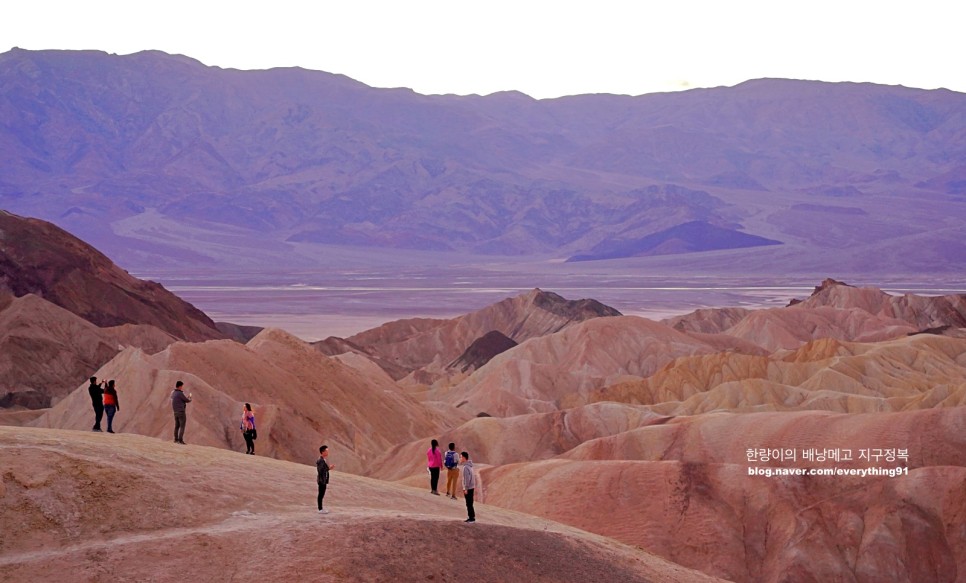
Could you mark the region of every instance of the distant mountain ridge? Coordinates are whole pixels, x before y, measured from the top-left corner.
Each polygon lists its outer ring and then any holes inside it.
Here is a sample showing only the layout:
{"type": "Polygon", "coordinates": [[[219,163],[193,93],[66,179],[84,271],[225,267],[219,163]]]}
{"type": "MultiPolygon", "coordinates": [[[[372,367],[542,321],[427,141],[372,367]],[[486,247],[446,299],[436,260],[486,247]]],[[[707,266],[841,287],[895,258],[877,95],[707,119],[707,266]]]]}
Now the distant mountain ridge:
{"type": "MultiPolygon", "coordinates": [[[[340,75],[297,69],[242,71],[206,67],[189,58],[150,51],[122,57],[87,51],[14,51],[0,55],[0,156],[4,161],[0,207],[57,222],[131,268],[175,264],[308,264],[319,261],[304,245],[346,245],[504,255],[585,255],[602,244],[618,246],[696,222],[786,244],[730,250],[735,265],[754,255],[756,270],[809,262],[808,270],[842,273],[842,266],[864,269],[948,270],[966,255],[962,222],[950,220],[962,203],[966,152],[966,95],[866,84],[757,79],[732,87],[640,96],[586,95],[539,101],[513,91],[485,96],[424,96],[405,89],[374,89],[340,75]],[[867,260],[885,253],[898,258],[899,266],[867,260]]],[[[703,246],[667,249],[687,257],[703,255],[703,246]]]]}

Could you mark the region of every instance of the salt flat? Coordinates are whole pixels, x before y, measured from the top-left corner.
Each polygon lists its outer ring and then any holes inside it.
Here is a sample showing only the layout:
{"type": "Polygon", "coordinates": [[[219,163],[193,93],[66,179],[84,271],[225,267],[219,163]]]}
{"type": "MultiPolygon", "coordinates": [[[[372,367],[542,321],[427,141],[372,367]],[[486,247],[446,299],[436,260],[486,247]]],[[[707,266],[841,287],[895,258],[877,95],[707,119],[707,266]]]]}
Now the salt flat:
{"type": "MultiPolygon", "coordinates": [[[[753,309],[785,306],[790,300],[806,298],[823,277],[801,277],[666,276],[622,271],[618,266],[591,269],[581,265],[523,261],[516,263],[417,268],[410,266],[393,269],[269,272],[255,273],[163,271],[135,275],[156,280],[218,321],[284,329],[309,342],[332,336],[346,337],[392,320],[408,318],[451,318],[536,288],[552,290],[568,298],[593,298],[624,313],[659,320],[685,314],[701,308],[739,307],[753,309]]],[[[897,277],[881,281],[847,280],[852,285],[873,285],[893,294],[941,295],[966,292],[966,280],[938,276],[934,279],[897,277]]]]}

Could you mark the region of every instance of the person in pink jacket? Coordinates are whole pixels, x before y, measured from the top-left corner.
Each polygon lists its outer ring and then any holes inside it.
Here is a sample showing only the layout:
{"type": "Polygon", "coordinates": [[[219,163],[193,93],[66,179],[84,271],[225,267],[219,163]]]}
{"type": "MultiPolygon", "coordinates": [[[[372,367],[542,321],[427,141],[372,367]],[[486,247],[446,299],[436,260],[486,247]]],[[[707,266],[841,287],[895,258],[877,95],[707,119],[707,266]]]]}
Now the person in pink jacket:
{"type": "Polygon", "coordinates": [[[441,469],[443,464],[441,451],[437,439],[432,439],[430,450],[427,450],[427,464],[430,474],[431,494],[439,496],[437,488],[441,469]]]}
{"type": "Polygon", "coordinates": [[[254,441],[256,438],[255,417],[252,409],[250,403],[245,403],[242,417],[240,425],[240,429],[246,442],[246,454],[254,455],[254,441]]]}

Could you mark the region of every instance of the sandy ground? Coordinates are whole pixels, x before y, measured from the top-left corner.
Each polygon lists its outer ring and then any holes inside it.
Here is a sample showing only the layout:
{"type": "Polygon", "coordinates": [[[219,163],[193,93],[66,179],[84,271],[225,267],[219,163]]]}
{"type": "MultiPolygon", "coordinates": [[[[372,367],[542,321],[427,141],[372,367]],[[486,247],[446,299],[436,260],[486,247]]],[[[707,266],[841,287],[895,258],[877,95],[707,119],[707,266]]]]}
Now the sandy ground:
{"type": "Polygon", "coordinates": [[[0,427],[0,577],[0,581],[406,581],[710,581],[714,579],[606,538],[531,516],[478,504],[478,523],[466,525],[463,501],[453,501],[403,486],[334,471],[326,498],[327,516],[316,513],[315,469],[308,466],[199,446],[180,446],[144,436],[0,427]]]}

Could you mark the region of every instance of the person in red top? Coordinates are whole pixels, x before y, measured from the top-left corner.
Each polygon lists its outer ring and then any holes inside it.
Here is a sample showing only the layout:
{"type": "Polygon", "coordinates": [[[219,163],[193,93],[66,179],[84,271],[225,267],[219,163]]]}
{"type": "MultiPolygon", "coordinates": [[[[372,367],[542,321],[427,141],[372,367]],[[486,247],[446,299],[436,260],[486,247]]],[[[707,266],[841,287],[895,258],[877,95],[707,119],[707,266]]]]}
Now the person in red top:
{"type": "Polygon", "coordinates": [[[115,380],[110,380],[103,390],[103,402],[104,408],[107,418],[107,432],[113,434],[112,424],[114,416],[119,409],[119,404],[117,392],[115,386],[115,380]]]}
{"type": "Polygon", "coordinates": [[[439,495],[437,488],[441,469],[443,464],[442,459],[442,454],[437,439],[431,440],[431,447],[427,452],[427,464],[430,474],[431,490],[431,494],[439,495]]]}

